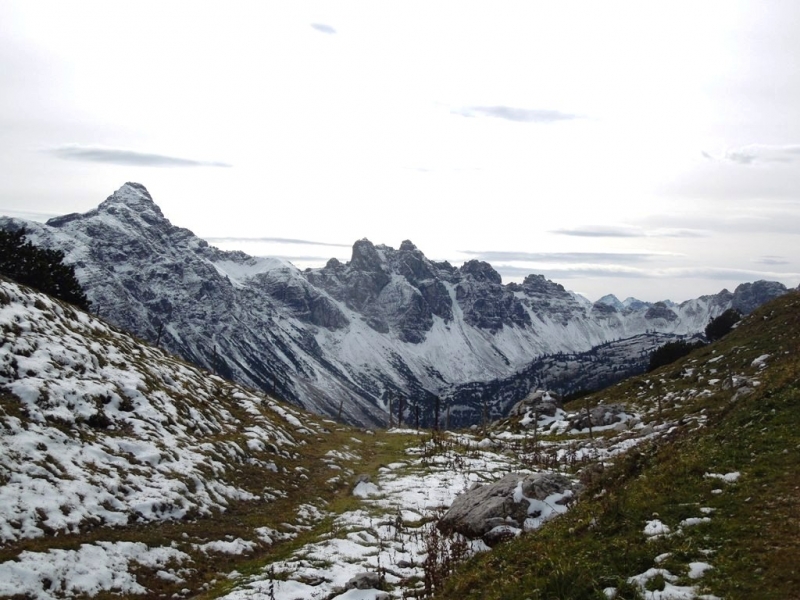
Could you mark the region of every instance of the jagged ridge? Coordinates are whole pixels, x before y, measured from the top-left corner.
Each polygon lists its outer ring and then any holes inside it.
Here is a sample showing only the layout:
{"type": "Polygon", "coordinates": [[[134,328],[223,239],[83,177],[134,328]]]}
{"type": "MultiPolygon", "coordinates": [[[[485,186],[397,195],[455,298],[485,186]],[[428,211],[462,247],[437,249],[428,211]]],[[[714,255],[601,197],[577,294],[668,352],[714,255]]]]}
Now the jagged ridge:
{"type": "Polygon", "coordinates": [[[35,244],[63,249],[98,313],[114,323],[228,378],[278,394],[307,409],[369,426],[386,423],[387,397],[400,395],[420,405],[430,418],[433,395],[446,395],[461,385],[512,377],[544,354],[583,352],[605,342],[653,332],[690,335],[702,330],[710,318],[733,306],[747,309],[787,291],[781,284],[758,282],[676,305],[672,303],[608,302],[592,303],[539,275],[530,275],[520,284],[502,284],[501,277],[487,262],[469,261],[459,268],[429,259],[408,240],[397,249],[363,240],[355,243],[351,260],[345,264],[332,258],[324,268],[300,271],[288,262],[219,250],[167,220],[143,186],[129,182],[91,212],[52,219],[45,225],[10,219],[0,219],[0,227],[27,227],[35,244]]]}

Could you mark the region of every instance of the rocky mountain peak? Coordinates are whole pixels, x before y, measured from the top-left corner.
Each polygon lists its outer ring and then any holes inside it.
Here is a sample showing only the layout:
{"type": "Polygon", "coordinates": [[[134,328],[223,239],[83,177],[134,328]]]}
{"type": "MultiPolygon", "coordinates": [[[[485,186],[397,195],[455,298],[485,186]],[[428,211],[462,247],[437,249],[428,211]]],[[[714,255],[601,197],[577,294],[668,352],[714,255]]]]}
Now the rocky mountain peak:
{"type": "Polygon", "coordinates": [[[350,267],[355,270],[369,272],[382,270],[384,260],[373,243],[366,238],[354,242],[350,264],[350,267]]]}
{"type": "Polygon", "coordinates": [[[633,297],[627,297],[623,302],[624,307],[633,311],[644,310],[650,307],[650,303],[645,302],[637,299],[633,297]]]}
{"type": "Polygon", "coordinates": [[[133,182],[128,182],[121,187],[98,206],[98,210],[103,211],[107,211],[113,207],[124,206],[140,213],[140,214],[153,213],[162,219],[165,217],[146,188],[141,184],[133,182]]]}
{"type": "Polygon", "coordinates": [[[737,286],[734,291],[733,296],[732,306],[747,315],[768,300],[786,293],[787,289],[784,285],[778,282],[773,282],[762,280],[751,283],[744,283],[737,286]]]}
{"type": "Polygon", "coordinates": [[[595,304],[601,304],[609,306],[614,308],[617,310],[621,310],[625,308],[624,304],[613,294],[608,294],[599,299],[595,304]]]}
{"type": "Polygon", "coordinates": [[[409,240],[402,241],[399,251],[403,251],[410,252],[416,251],[419,249],[409,240]]]}
{"type": "Polygon", "coordinates": [[[645,320],[663,319],[668,322],[672,322],[678,320],[678,315],[669,308],[665,302],[656,302],[649,308],[645,314],[645,320]]]}
{"type": "MultiPolygon", "coordinates": [[[[650,304],[627,299],[624,310],[615,311],[600,302],[599,308],[541,275],[530,275],[521,283],[502,284],[501,276],[487,261],[471,260],[458,269],[448,263],[431,261],[408,239],[397,249],[363,239],[354,243],[350,262],[331,259],[325,267],[300,271],[278,261],[218,250],[166,219],[144,186],[128,182],[92,211],[53,219],[47,224],[0,218],[2,229],[26,227],[34,244],[64,251],[99,315],[219,374],[282,395],[306,407],[363,424],[384,423],[385,409],[381,399],[386,391],[416,398],[430,398],[454,387],[515,376],[537,356],[559,352],[582,352],[605,342],[654,332],[685,335],[702,331],[710,319],[732,306],[733,293],[711,296],[676,305],[669,303],[650,304]]],[[[736,297],[743,307],[786,291],[782,285],[758,282],[738,287],[736,297]]]]}
{"type": "Polygon", "coordinates": [[[544,275],[538,274],[529,274],[524,279],[522,285],[523,290],[529,294],[532,293],[539,293],[559,295],[566,293],[565,289],[562,285],[549,280],[544,275]]]}
{"type": "Polygon", "coordinates": [[[74,213],[49,219],[46,224],[52,227],[61,228],[73,221],[89,219],[101,214],[110,214],[129,222],[132,212],[151,225],[168,222],[144,185],[133,182],[128,182],[121,187],[96,208],[86,213],[74,213]]]}
{"type": "Polygon", "coordinates": [[[470,276],[477,281],[498,284],[502,284],[502,277],[489,263],[474,259],[465,263],[460,270],[462,274],[470,276]]]}

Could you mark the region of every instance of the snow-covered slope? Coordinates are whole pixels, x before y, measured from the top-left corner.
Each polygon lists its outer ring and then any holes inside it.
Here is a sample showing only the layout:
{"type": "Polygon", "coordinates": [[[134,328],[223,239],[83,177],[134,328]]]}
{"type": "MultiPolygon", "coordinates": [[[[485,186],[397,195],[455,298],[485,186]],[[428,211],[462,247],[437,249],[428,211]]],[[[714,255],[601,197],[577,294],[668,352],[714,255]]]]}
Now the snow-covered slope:
{"type": "Polygon", "coordinates": [[[522,284],[503,285],[499,274],[487,262],[471,261],[458,268],[444,262],[430,261],[408,240],[397,250],[363,240],[354,243],[352,259],[344,264],[333,258],[324,268],[301,271],[283,260],[252,258],[240,252],[221,252],[185,229],[171,225],[142,185],[127,183],[93,211],[51,219],[46,225],[0,218],[0,228],[26,226],[34,243],[64,250],[95,309],[102,317],[195,363],[240,382],[275,393],[310,410],[366,425],[385,424],[388,397],[400,397],[431,415],[433,399],[461,385],[511,377],[543,354],[583,352],[605,342],[653,332],[695,335],[710,319],[731,306],[757,304],[786,292],[783,285],[759,282],[678,305],[606,298],[594,304],[539,275],[529,275],[522,284]]]}
{"type": "Polygon", "coordinates": [[[226,510],[230,503],[240,501],[266,502],[285,493],[283,480],[273,490],[265,473],[285,473],[308,435],[319,436],[325,427],[294,409],[203,372],[160,350],[148,347],[104,322],[47,297],[0,278],[0,327],[3,335],[0,354],[0,547],[23,539],[83,532],[101,525],[119,526],[142,522],[189,519],[226,510]],[[261,474],[256,479],[241,475],[249,470],[261,474]]]}

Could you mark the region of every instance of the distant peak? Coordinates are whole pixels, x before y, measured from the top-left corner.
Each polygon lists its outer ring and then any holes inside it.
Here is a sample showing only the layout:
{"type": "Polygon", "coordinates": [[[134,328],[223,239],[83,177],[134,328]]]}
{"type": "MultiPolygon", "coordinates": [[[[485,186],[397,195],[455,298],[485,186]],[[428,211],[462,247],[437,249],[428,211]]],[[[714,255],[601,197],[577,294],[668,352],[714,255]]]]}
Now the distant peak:
{"type": "Polygon", "coordinates": [[[153,199],[144,185],[136,182],[127,182],[117,191],[121,191],[126,188],[130,188],[144,195],[151,200],[153,199]]]}
{"type": "Polygon", "coordinates": [[[468,275],[479,281],[487,281],[491,283],[500,284],[502,283],[501,275],[487,262],[474,259],[464,263],[460,270],[463,274],[468,275]]]}
{"type": "Polygon", "coordinates": [[[380,269],[383,262],[382,258],[380,254],[373,243],[366,238],[354,242],[350,264],[350,266],[359,270],[372,271],[380,269]]]}
{"type": "Polygon", "coordinates": [[[595,304],[602,304],[613,307],[617,309],[622,309],[625,305],[613,294],[607,294],[598,300],[595,304]]]}
{"type": "Polygon", "coordinates": [[[409,240],[405,240],[401,242],[400,250],[403,251],[413,251],[417,250],[417,247],[409,240]]]}
{"type": "Polygon", "coordinates": [[[131,202],[136,203],[145,202],[154,204],[152,197],[144,185],[133,182],[127,182],[115,192],[112,196],[125,202],[131,202]]]}
{"type": "Polygon", "coordinates": [[[98,207],[100,210],[107,209],[112,206],[117,206],[121,204],[135,210],[140,213],[148,212],[153,212],[158,216],[164,218],[160,208],[156,205],[147,189],[142,184],[133,182],[127,182],[109,197],[98,207]]]}

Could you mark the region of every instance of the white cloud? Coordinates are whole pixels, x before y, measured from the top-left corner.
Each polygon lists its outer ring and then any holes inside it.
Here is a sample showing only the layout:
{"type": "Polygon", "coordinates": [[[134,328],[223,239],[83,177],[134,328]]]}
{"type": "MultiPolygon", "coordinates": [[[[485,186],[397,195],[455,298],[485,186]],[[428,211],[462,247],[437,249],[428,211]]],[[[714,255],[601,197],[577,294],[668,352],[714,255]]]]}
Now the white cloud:
{"type": "Polygon", "coordinates": [[[318,31],[322,33],[329,34],[337,34],[336,30],[332,27],[328,25],[320,23],[311,23],[311,27],[318,31]]]}
{"type": "Polygon", "coordinates": [[[61,159],[67,160],[102,163],[107,163],[119,165],[146,167],[218,167],[229,168],[230,164],[214,161],[205,161],[118,148],[112,148],[96,145],[65,144],[47,150],[47,152],[61,159]]]}
{"type": "Polygon", "coordinates": [[[735,148],[729,148],[721,154],[716,156],[706,151],[702,153],[705,158],[713,160],[724,161],[745,165],[772,163],[789,163],[800,161],[800,144],[769,145],[765,144],[752,144],[735,148]]]}
{"type": "Polygon", "coordinates": [[[453,113],[468,117],[481,116],[498,118],[516,122],[551,123],[561,121],[579,119],[579,115],[548,109],[528,109],[499,105],[495,106],[470,106],[452,110],[453,113]]]}

